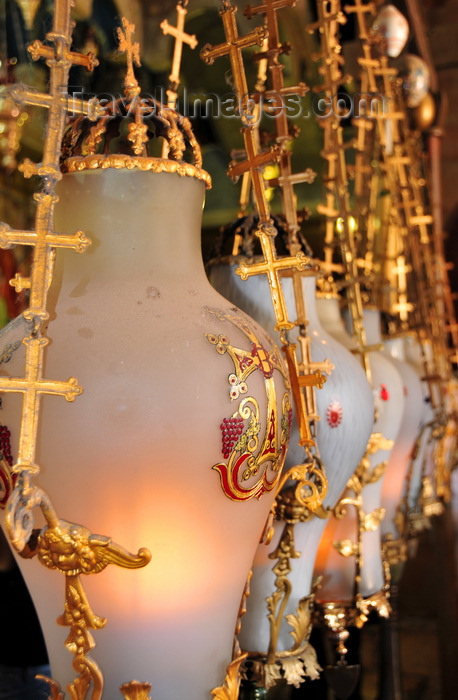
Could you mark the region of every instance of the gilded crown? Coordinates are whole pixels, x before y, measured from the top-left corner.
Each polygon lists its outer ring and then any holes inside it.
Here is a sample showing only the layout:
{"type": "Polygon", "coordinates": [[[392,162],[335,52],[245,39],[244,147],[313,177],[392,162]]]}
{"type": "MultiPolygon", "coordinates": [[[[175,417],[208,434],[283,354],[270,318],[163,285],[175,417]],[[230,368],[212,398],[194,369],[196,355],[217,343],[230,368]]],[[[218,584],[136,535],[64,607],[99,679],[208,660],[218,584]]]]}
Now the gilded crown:
{"type": "Polygon", "coordinates": [[[127,54],[127,69],[124,81],[124,96],[112,99],[102,106],[95,104],[95,110],[100,115],[94,122],[83,116],[79,116],[70,123],[64,135],[61,154],[61,171],[68,172],[97,169],[116,168],[150,170],[154,172],[175,172],[180,175],[195,177],[204,181],[207,187],[211,187],[211,178],[203,168],[201,151],[193,133],[190,121],[152,96],[140,96],[141,90],[135,77],[133,65],[140,65],[139,44],[132,41],[134,26],[123,17],[122,27],[118,29],[119,50],[127,54]],[[151,142],[157,143],[158,138],[163,140],[162,158],[151,155],[151,142]]]}

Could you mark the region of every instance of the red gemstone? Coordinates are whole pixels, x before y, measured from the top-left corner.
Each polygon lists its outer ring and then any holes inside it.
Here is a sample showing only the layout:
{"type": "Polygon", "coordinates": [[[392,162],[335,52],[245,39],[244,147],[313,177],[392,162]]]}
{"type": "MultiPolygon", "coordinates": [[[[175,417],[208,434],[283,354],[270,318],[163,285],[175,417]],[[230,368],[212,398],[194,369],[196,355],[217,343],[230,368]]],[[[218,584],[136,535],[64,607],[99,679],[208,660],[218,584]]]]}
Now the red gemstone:
{"type": "Polygon", "coordinates": [[[341,405],[338,401],[333,401],[328,407],[326,412],[327,420],[328,424],[333,428],[337,427],[341,423],[343,415],[343,411],[341,405]]]}

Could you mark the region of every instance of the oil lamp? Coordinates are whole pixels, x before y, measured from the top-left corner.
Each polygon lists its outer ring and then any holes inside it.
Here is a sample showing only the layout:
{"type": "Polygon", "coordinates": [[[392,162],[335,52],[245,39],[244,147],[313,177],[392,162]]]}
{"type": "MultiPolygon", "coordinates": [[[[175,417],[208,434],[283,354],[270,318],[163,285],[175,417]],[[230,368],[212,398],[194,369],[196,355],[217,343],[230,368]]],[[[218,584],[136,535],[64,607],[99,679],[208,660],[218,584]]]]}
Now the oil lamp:
{"type": "Polygon", "coordinates": [[[133,65],[139,63],[139,46],[133,40],[133,26],[124,20],[119,32],[120,48],[128,54],[124,96],[97,119],[78,118],[64,137],[60,175],[57,164],[66,106],[61,94],[62,58],[82,61],[69,51],[69,4],[58,0],[50,42],[58,45],[57,57],[50,46],[35,45],[35,55],[46,55],[51,67],[51,89],[60,91],[42,102],[52,105],[43,165],[26,164],[25,173],[43,175],[46,185],[34,232],[14,232],[3,226],[3,243],[36,241],[32,280],[16,279],[16,284],[31,287],[31,306],[5,330],[0,342],[12,352],[0,387],[10,392],[3,400],[3,420],[10,430],[16,484],[8,501],[6,523],[16,549],[22,554],[32,549],[31,514],[39,508],[37,553],[41,563],[19,560],[42,622],[53,677],[62,687],[72,679],[70,651],[75,654],[73,692],[115,698],[121,689],[125,698],[145,697],[152,684],[154,700],[184,697],[199,700],[211,693],[226,698],[225,670],[232,660],[234,630],[253,552],[263,532],[283,464],[290,428],[289,380],[278,350],[263,330],[214,291],[206,279],[200,252],[200,226],[205,189],[210,183],[188,120],[155,101],[140,101],[133,65]],[[168,158],[152,156],[147,148],[152,135],[166,138],[168,158]],[[66,412],[52,394],[63,394],[74,403],[66,412]],[[67,382],[43,380],[44,375],[56,377],[78,375],[67,382]],[[66,586],[65,608],[61,595],[63,580],[54,570],[64,571],[66,586]],[[88,655],[94,644],[91,629],[97,642],[97,664],[88,655]],[[66,631],[55,624],[56,618],[71,630],[64,647],[66,631]]]}

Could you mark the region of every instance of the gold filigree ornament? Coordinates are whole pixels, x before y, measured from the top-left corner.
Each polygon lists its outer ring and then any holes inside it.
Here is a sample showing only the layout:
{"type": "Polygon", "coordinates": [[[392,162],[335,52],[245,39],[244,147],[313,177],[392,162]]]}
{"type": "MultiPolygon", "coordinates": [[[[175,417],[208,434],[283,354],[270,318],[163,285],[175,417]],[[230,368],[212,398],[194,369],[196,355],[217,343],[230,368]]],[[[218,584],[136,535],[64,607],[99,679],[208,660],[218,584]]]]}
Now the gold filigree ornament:
{"type": "MultiPolygon", "coordinates": [[[[389,564],[386,558],[383,562],[385,583],[382,591],[378,591],[372,596],[365,598],[360,594],[361,571],[363,563],[362,546],[362,536],[365,532],[376,531],[385,515],[385,509],[380,507],[369,513],[363,512],[363,498],[362,493],[365,486],[375,483],[383,476],[386,466],[386,460],[379,463],[372,467],[369,458],[380,450],[392,449],[393,441],[384,437],[381,433],[373,433],[369,439],[365,454],[361,460],[355,472],[348,482],[343,496],[334,508],[334,516],[339,519],[346,517],[349,506],[355,508],[357,515],[357,526],[356,539],[344,539],[332,542],[334,549],[344,558],[355,557],[355,592],[352,606],[345,606],[345,614],[342,618],[351,620],[350,624],[362,627],[368,619],[368,614],[371,609],[376,609],[380,616],[385,617],[389,616],[389,608],[388,595],[390,576],[389,564]],[[351,608],[354,612],[350,615],[351,608]]],[[[325,624],[332,630],[329,615],[322,613],[321,617],[325,624]]],[[[339,644],[344,643],[338,634],[336,638],[339,644]]],[[[341,655],[345,654],[342,647],[340,651],[338,646],[337,650],[341,655]]],[[[321,603],[320,610],[325,609],[321,603]]]]}
{"type": "Polygon", "coordinates": [[[288,394],[285,390],[282,400],[282,413],[280,418],[277,413],[277,394],[273,377],[275,371],[279,371],[283,377],[286,391],[288,387],[288,379],[276,347],[268,351],[262,346],[250,328],[241,318],[212,309],[206,308],[209,312],[217,315],[220,320],[229,321],[242,331],[250,343],[249,351],[234,347],[226,335],[206,334],[207,339],[220,355],[228,355],[233,363],[234,371],[228,375],[229,395],[232,401],[239,401],[237,410],[230,416],[223,419],[221,425],[223,444],[223,455],[227,461],[218,463],[212,467],[219,473],[223,491],[228,498],[238,501],[245,501],[254,497],[259,499],[263,494],[275,488],[278,482],[286,453],[286,449],[291,428],[292,413],[288,394]],[[248,394],[248,378],[255,371],[260,371],[263,376],[267,402],[264,434],[261,435],[261,418],[259,405],[256,399],[248,394]]]}
{"type": "Polygon", "coordinates": [[[321,670],[314,647],[310,644],[309,639],[313,625],[313,616],[316,585],[312,589],[312,593],[299,601],[296,613],[284,616],[285,621],[291,628],[290,632],[293,639],[293,644],[290,649],[281,651],[274,648],[278,639],[278,634],[287,600],[281,600],[284,591],[289,599],[290,587],[286,571],[284,576],[281,572],[281,566],[286,563],[290,556],[295,556],[296,552],[286,552],[284,557],[280,555],[274,570],[278,575],[276,583],[277,589],[274,594],[266,599],[269,613],[268,618],[271,624],[271,641],[268,653],[259,669],[261,685],[267,689],[275,685],[281,678],[285,679],[288,685],[292,685],[297,688],[308,678],[314,680],[318,678],[321,670]]]}
{"type": "MultiPolygon", "coordinates": [[[[32,543],[35,539],[32,535],[20,551],[22,556],[29,557],[37,555],[40,562],[49,569],[57,569],[65,574],[65,601],[64,612],[57,620],[60,625],[71,627],[65,645],[74,656],[73,667],[79,674],[68,687],[73,700],[84,700],[91,691],[91,700],[100,700],[103,687],[103,677],[98,666],[88,655],[95,645],[90,629],[103,629],[107,620],[94,614],[87,599],[80,578],[82,574],[86,575],[101,572],[111,563],[121,567],[134,569],[144,567],[151,559],[151,553],[145,548],[140,549],[136,555],[130,553],[104,536],[91,534],[87,527],[58,518],[47,494],[36,486],[28,489],[27,501],[20,502],[21,492],[17,487],[8,502],[6,523],[9,532],[14,534],[18,529],[17,522],[11,522],[14,517],[18,522],[28,521],[31,525],[31,508],[40,507],[47,523],[38,535],[35,547],[32,543]]],[[[16,538],[16,547],[21,546],[29,529],[20,526],[21,539],[16,538]]],[[[56,683],[51,682],[52,697],[63,698],[56,683]]]]}
{"type": "MultiPolygon", "coordinates": [[[[313,587],[310,595],[301,599],[294,614],[285,615],[286,607],[292,592],[292,585],[289,579],[291,571],[291,559],[301,556],[294,546],[294,527],[296,523],[305,522],[314,516],[308,506],[310,502],[305,499],[300,500],[297,496],[305,482],[303,467],[308,465],[302,465],[287,471],[287,478],[297,469],[303,481],[284,489],[277,495],[275,512],[277,519],[285,523],[283,531],[276,549],[268,557],[276,560],[272,570],[276,576],[274,592],[266,600],[270,632],[269,644],[267,654],[256,652],[250,652],[248,658],[252,664],[251,675],[262,687],[269,688],[284,676],[288,684],[298,687],[308,676],[311,680],[318,678],[320,670],[315,651],[308,641],[313,624],[313,608],[317,583],[313,587]],[[281,651],[277,649],[280,630],[283,620],[290,626],[293,643],[290,649],[281,651]]],[[[321,470],[317,468],[317,472],[321,475],[321,470]]]]}
{"type": "Polygon", "coordinates": [[[368,598],[364,598],[358,594],[356,597],[356,605],[357,615],[355,619],[355,624],[357,628],[362,628],[368,619],[371,611],[376,611],[379,616],[386,619],[390,617],[391,611],[391,607],[389,602],[388,585],[387,585],[384,590],[377,592],[368,598]]]}
{"type": "Polygon", "coordinates": [[[110,101],[103,107],[101,116],[95,123],[91,123],[83,115],[77,118],[66,131],[62,145],[61,168],[63,172],[76,172],[87,170],[112,168],[119,169],[137,169],[155,172],[171,172],[200,179],[210,188],[211,179],[208,173],[202,169],[202,158],[200,148],[194,136],[189,119],[150,96],[143,97],[132,67],[140,65],[138,42],[133,42],[134,26],[123,17],[122,27],[117,29],[121,49],[127,56],[127,71],[124,83],[124,96],[110,101]],[[165,139],[167,157],[156,157],[151,154],[151,142],[157,138],[165,139]],[[117,153],[111,153],[110,145],[115,138],[117,142],[117,153]]]}
{"type": "Polygon", "coordinates": [[[122,694],[125,700],[151,700],[149,693],[152,687],[150,683],[144,683],[136,681],[132,681],[129,683],[124,683],[120,688],[122,694]]]}
{"type": "Polygon", "coordinates": [[[246,657],[246,654],[242,654],[235,659],[227,666],[226,677],[223,685],[212,690],[211,694],[214,700],[238,700],[240,681],[240,667],[246,657]]]}

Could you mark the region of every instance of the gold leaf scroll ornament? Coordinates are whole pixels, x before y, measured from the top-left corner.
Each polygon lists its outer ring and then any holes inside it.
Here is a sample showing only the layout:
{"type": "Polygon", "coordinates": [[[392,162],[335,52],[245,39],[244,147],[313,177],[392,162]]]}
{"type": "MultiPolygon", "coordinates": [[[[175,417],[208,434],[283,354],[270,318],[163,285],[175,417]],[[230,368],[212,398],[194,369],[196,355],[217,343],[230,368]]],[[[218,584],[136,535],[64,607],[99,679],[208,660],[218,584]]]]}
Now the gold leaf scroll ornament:
{"type": "Polygon", "coordinates": [[[60,625],[71,627],[65,645],[74,656],[73,667],[79,674],[69,686],[71,697],[75,700],[84,700],[92,685],[91,700],[100,700],[103,688],[103,677],[96,663],[86,655],[95,645],[90,630],[104,627],[107,620],[94,614],[86,597],[80,578],[81,574],[99,573],[111,563],[126,568],[139,568],[144,566],[151,560],[151,555],[147,549],[141,548],[136,555],[130,553],[107,537],[93,534],[84,526],[56,518],[48,501],[48,524],[40,533],[38,537],[37,552],[40,562],[48,568],[57,569],[65,574],[66,590],[64,612],[57,620],[60,625]]]}
{"type": "Polygon", "coordinates": [[[239,671],[242,663],[248,655],[244,654],[238,657],[230,663],[227,669],[226,677],[223,685],[212,690],[211,694],[214,700],[238,700],[240,681],[240,675],[239,671]]]}
{"type": "Polygon", "coordinates": [[[230,416],[223,418],[220,426],[222,433],[222,454],[227,461],[222,461],[212,467],[219,473],[223,491],[228,498],[237,501],[245,501],[255,497],[259,499],[265,493],[275,488],[281,473],[291,428],[292,414],[288,392],[283,393],[281,415],[278,415],[277,402],[277,390],[273,376],[275,371],[279,371],[287,388],[287,375],[276,347],[266,350],[243,318],[213,309],[206,309],[223,321],[229,321],[241,330],[249,342],[249,350],[232,346],[227,335],[210,333],[206,334],[207,340],[215,347],[217,354],[230,356],[235,371],[228,375],[229,398],[233,401],[240,399],[237,410],[230,416]],[[248,379],[254,371],[260,372],[263,376],[267,402],[264,435],[261,431],[262,425],[259,405],[255,397],[248,395],[248,379]]]}

